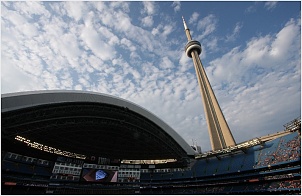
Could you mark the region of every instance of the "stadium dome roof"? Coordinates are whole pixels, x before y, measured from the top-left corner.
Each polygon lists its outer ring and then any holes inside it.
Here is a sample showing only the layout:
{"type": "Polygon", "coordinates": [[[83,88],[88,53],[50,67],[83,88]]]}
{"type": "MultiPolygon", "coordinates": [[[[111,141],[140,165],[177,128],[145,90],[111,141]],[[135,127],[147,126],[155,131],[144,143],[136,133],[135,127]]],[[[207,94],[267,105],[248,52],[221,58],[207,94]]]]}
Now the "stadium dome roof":
{"type": "Polygon", "coordinates": [[[109,158],[135,160],[170,159],[181,159],[189,156],[193,156],[195,152],[173,129],[153,114],[135,104],[120,98],[98,93],[78,91],[59,91],[37,91],[16,93],[2,94],[1,98],[2,106],[2,138],[11,141],[18,135],[36,142],[71,152],[82,154],[89,156],[99,156],[109,158]]]}

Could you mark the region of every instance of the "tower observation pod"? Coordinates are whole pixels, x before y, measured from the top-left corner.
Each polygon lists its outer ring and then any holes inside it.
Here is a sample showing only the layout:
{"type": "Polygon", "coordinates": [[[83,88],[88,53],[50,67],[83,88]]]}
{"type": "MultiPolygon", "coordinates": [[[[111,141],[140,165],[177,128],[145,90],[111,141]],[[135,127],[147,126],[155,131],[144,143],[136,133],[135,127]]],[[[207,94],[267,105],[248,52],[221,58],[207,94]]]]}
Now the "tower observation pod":
{"type": "Polygon", "coordinates": [[[185,31],[188,41],[185,47],[185,51],[187,56],[193,59],[193,61],[198,81],[202,98],[205,113],[207,122],[208,130],[210,138],[212,150],[217,150],[229,147],[230,146],[235,146],[235,141],[227,123],[219,105],[215,95],[209,81],[203,66],[199,57],[202,51],[200,42],[193,40],[191,36],[190,31],[183,17],[182,17],[184,25],[185,31]]]}

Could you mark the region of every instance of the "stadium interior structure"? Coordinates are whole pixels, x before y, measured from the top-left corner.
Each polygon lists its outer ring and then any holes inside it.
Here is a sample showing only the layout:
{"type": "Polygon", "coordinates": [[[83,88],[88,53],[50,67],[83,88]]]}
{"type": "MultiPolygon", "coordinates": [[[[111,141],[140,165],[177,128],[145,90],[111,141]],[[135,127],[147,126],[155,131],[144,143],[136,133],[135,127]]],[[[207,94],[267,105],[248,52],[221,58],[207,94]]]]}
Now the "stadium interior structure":
{"type": "Polygon", "coordinates": [[[248,140],[230,147],[218,150],[205,152],[197,151],[198,147],[188,145],[174,130],[153,114],[137,105],[122,99],[102,94],[78,91],[36,91],[30,92],[3,94],[1,98],[1,122],[1,149],[2,153],[1,176],[1,194],[99,194],[191,194],[301,194],[301,121],[300,116],[284,125],[284,130],[265,136],[248,140]]]}

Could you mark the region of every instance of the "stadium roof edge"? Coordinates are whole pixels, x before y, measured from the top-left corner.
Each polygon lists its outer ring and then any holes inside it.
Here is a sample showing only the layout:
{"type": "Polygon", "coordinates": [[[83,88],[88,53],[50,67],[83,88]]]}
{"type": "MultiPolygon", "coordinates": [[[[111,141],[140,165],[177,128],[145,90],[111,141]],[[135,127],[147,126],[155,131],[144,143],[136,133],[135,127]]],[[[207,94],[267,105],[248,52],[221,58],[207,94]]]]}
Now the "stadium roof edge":
{"type": "Polygon", "coordinates": [[[94,92],[87,91],[69,90],[41,90],[39,91],[28,91],[12,93],[1,94],[1,112],[7,112],[15,110],[37,106],[45,104],[71,102],[96,102],[108,104],[127,108],[147,118],[155,123],[174,139],[183,149],[190,156],[194,156],[196,153],[182,137],[172,128],[158,117],[149,111],[138,105],[134,103],[127,100],[110,95],[94,92]]]}

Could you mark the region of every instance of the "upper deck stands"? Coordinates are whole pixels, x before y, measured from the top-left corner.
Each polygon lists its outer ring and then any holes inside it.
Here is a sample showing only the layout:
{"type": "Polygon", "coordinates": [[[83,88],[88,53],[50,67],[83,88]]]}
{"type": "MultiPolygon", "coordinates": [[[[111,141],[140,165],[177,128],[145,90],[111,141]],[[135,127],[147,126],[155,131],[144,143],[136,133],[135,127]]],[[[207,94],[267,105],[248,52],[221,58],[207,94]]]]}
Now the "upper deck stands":
{"type": "Polygon", "coordinates": [[[277,164],[296,161],[301,159],[301,147],[300,136],[298,132],[294,132],[271,141],[268,141],[263,144],[256,146],[250,148],[237,154],[230,155],[217,158],[216,156],[209,158],[201,159],[197,160],[190,170],[186,171],[168,172],[155,172],[150,175],[150,173],[141,173],[141,180],[155,180],[161,181],[173,179],[175,180],[180,179],[189,179],[197,177],[216,176],[222,174],[231,174],[238,173],[246,171],[253,171],[258,168],[267,167],[272,165],[277,164]]]}

